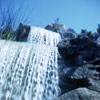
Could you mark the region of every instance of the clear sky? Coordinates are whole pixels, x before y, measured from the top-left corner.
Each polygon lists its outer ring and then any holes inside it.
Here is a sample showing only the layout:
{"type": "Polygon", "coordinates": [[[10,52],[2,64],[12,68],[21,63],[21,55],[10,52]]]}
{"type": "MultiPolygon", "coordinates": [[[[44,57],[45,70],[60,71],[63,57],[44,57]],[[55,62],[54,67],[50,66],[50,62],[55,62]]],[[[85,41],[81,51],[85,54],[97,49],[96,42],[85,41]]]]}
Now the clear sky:
{"type": "MultiPolygon", "coordinates": [[[[90,31],[90,30],[94,32],[95,32],[97,28],[97,24],[100,23],[100,0],[23,0],[23,12],[21,13],[25,14],[24,13],[28,14],[29,24],[33,26],[37,26],[44,27],[52,22],[57,18],[59,18],[59,21],[64,24],[65,24],[66,28],[73,28],[78,34],[81,30],[82,29],[86,29],[90,31]],[[31,10],[31,13],[28,12],[31,10]]],[[[21,3],[22,0],[2,0],[5,6],[10,2],[11,3],[12,3],[18,7],[21,3]]]]}

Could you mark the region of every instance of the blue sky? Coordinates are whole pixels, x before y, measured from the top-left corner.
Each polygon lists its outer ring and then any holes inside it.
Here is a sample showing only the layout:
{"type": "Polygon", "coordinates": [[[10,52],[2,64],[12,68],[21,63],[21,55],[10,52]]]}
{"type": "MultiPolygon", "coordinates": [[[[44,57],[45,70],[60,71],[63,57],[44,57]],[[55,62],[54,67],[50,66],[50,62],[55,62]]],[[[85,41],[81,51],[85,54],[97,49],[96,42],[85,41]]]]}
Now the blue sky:
{"type": "MultiPolygon", "coordinates": [[[[57,18],[59,18],[59,21],[64,24],[65,24],[66,28],[73,28],[78,34],[81,30],[82,29],[86,29],[90,31],[90,30],[94,32],[95,32],[97,28],[97,24],[100,23],[100,0],[23,0],[24,1],[23,6],[23,15],[25,12],[27,16],[28,14],[29,23],[30,25],[35,26],[45,27],[46,25],[51,23],[52,22],[57,18]],[[31,13],[28,12],[31,10],[31,13]]],[[[20,5],[22,0],[6,0],[2,0],[5,6],[7,6],[9,2],[13,4],[17,7],[20,5]]]]}

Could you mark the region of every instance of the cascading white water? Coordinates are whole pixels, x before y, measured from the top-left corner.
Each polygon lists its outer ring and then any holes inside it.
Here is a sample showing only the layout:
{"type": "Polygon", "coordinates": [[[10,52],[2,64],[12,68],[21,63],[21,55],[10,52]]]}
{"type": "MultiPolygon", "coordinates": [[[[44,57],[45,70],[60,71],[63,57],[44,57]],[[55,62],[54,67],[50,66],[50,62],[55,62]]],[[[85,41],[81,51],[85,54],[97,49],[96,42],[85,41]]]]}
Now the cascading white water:
{"type": "Polygon", "coordinates": [[[32,27],[29,35],[27,43],[20,43],[8,41],[3,41],[5,40],[0,41],[0,56],[1,54],[0,61],[0,100],[56,100],[56,99],[58,95],[58,77],[57,58],[57,48],[56,46],[60,39],[60,36],[56,33],[48,31],[47,30],[35,27],[36,28],[32,27]]]}
{"type": "Polygon", "coordinates": [[[57,33],[46,30],[39,27],[32,27],[31,30],[30,35],[29,33],[28,40],[26,41],[30,42],[35,43],[33,42],[38,43],[45,44],[51,46],[56,46],[60,39],[61,39],[59,34],[57,33]]]}

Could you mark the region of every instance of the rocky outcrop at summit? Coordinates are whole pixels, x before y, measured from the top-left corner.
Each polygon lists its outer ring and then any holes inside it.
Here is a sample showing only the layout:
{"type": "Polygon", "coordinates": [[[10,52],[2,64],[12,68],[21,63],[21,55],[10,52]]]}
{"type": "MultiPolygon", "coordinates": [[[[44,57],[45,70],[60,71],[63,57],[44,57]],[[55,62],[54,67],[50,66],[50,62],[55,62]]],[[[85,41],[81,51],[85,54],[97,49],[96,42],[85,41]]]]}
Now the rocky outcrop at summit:
{"type": "Polygon", "coordinates": [[[47,25],[45,28],[46,29],[51,31],[56,32],[60,34],[62,39],[67,38],[71,38],[71,39],[76,37],[77,35],[74,30],[70,28],[68,29],[65,28],[65,25],[64,25],[60,23],[58,22],[60,21],[56,21],[52,23],[47,25]]]}
{"type": "Polygon", "coordinates": [[[52,23],[47,25],[45,28],[45,29],[56,32],[62,34],[64,34],[66,31],[66,29],[64,25],[59,23],[60,22],[56,21],[52,23]]]}

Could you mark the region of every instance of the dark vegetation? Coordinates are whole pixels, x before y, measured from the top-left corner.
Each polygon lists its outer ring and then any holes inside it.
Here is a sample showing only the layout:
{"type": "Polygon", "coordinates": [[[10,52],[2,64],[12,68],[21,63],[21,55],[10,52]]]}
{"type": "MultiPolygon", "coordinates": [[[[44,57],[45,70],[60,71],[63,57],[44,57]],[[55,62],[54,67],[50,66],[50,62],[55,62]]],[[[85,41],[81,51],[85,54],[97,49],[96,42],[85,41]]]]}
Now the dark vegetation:
{"type": "Polygon", "coordinates": [[[85,30],[87,29],[82,29],[80,35],[79,33],[77,37],[80,38],[88,38],[92,40],[97,40],[99,38],[100,34],[100,25],[98,24],[97,32],[93,33],[90,31],[85,30]]]}
{"type": "Polygon", "coordinates": [[[20,23],[22,23],[22,22],[26,24],[27,24],[29,20],[28,16],[29,18],[29,14],[24,13],[26,12],[22,13],[23,11],[23,6],[24,0],[22,0],[21,4],[18,5],[20,6],[15,7],[17,6],[12,3],[6,5],[6,8],[4,4],[3,5],[3,0],[0,0],[0,39],[12,40],[16,41],[17,39],[17,34],[18,30],[17,32],[18,29],[17,29],[20,23]]]}

